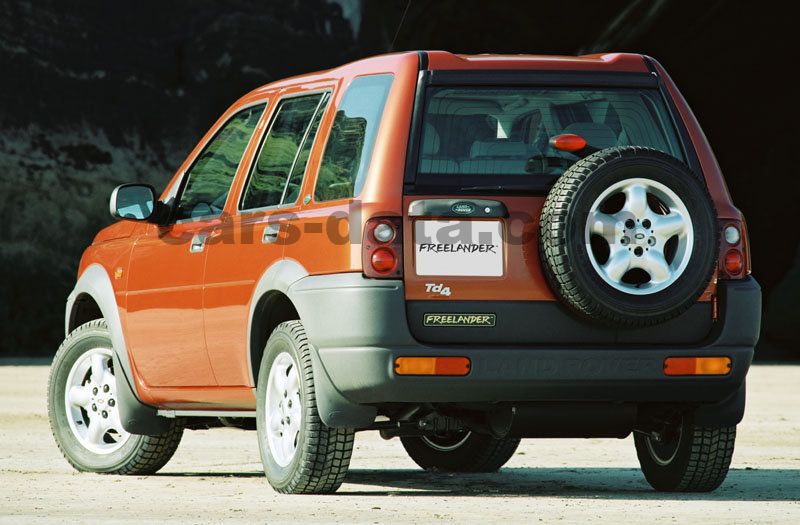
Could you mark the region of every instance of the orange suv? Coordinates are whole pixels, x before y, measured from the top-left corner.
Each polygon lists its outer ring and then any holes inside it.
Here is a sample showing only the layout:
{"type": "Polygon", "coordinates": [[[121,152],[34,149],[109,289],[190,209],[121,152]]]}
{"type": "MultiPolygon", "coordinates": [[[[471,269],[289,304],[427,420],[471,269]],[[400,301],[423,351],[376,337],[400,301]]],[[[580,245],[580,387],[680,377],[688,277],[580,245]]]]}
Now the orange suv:
{"type": "Polygon", "coordinates": [[[257,430],[265,474],[275,490],[288,493],[335,492],[346,475],[356,430],[378,430],[384,438],[399,437],[411,458],[423,468],[459,472],[496,471],[511,457],[523,437],[624,437],[632,433],[643,473],[655,490],[708,491],[718,487],[727,473],[745,403],[745,380],[759,332],[760,288],[751,276],[745,220],[733,205],[713,153],[690,109],[663,68],[649,56],[609,54],[576,57],[464,55],[435,51],[391,54],[269,84],[242,97],[212,126],[159,197],[149,185],[127,184],[114,189],[109,210],[119,221],[101,231],[81,259],[78,280],[66,306],[66,338],[55,357],[49,383],[49,414],[54,437],[69,462],[78,470],[130,474],[154,473],[171,458],[185,429],[230,426],[257,430]]]}

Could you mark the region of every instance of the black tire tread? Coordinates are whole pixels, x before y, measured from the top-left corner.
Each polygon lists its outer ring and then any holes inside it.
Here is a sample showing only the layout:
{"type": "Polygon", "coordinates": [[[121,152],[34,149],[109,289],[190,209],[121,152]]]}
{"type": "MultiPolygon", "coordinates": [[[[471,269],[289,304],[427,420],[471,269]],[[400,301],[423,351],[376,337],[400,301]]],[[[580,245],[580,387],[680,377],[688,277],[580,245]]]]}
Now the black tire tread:
{"type": "Polygon", "coordinates": [[[115,472],[116,474],[131,475],[147,475],[154,474],[166,465],[176,451],[182,439],[184,429],[180,421],[176,420],[166,433],[156,436],[145,436],[136,453],[124,467],[115,472]]]}
{"type": "Polygon", "coordinates": [[[640,464],[645,478],[655,490],[666,492],[709,492],[718,488],[724,481],[730,468],[735,446],[736,426],[719,428],[696,426],[689,422],[683,424],[683,435],[690,440],[681,443],[674,459],[667,465],[658,464],[652,457],[647,444],[648,437],[644,435],[636,435],[634,440],[640,464]]]}
{"type": "Polygon", "coordinates": [[[519,438],[504,438],[495,440],[494,439],[491,445],[486,447],[482,454],[476,455],[474,461],[468,462],[463,472],[494,472],[498,470],[509,461],[517,449],[521,441],[519,438]]]}
{"type": "Polygon", "coordinates": [[[719,487],[725,479],[729,469],[733,455],[736,433],[736,427],[711,428],[703,427],[695,427],[693,434],[689,462],[683,477],[675,490],[681,492],[707,492],[712,491],[719,487]]]}

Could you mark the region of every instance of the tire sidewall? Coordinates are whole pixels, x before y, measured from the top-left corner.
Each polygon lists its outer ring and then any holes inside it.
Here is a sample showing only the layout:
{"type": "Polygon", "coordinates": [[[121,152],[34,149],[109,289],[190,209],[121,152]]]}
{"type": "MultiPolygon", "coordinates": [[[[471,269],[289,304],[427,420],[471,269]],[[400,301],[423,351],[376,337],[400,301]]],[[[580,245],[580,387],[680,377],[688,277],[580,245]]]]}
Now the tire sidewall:
{"type": "Polygon", "coordinates": [[[307,441],[307,430],[309,411],[309,396],[308,379],[304,371],[300,353],[293,339],[285,331],[278,329],[270,337],[266,345],[263,358],[260,367],[257,390],[257,421],[259,448],[266,476],[274,487],[279,490],[293,485],[302,463],[307,441]],[[280,466],[273,457],[266,434],[268,425],[266,401],[266,395],[271,367],[277,356],[284,352],[289,354],[298,370],[301,396],[301,421],[298,442],[294,456],[287,466],[280,466]]]}
{"type": "Polygon", "coordinates": [[[715,212],[701,181],[678,160],[663,154],[647,154],[642,154],[617,157],[603,164],[590,174],[582,184],[568,210],[564,241],[574,270],[574,279],[578,286],[592,295],[595,301],[618,316],[645,318],[665,314],[671,310],[679,310],[695,300],[706,287],[713,272],[718,250],[718,237],[715,212]],[[693,248],[688,264],[676,281],[665,289],[655,293],[642,295],[627,294],[610,286],[598,273],[592,264],[585,242],[585,229],[589,210],[599,196],[611,185],[631,178],[644,178],[660,182],[674,191],[683,202],[691,218],[694,236],[693,248]]]}
{"type": "Polygon", "coordinates": [[[102,324],[98,323],[93,327],[84,326],[71,333],[57,353],[51,368],[48,389],[48,410],[51,428],[58,445],[71,464],[78,470],[97,472],[114,472],[125,466],[135,454],[144,436],[132,434],[121,448],[109,454],[97,454],[85,448],[76,437],[70,427],[65,404],[66,384],[71,368],[84,353],[94,348],[104,348],[112,350],[112,360],[115,356],[108,329],[102,324]]]}

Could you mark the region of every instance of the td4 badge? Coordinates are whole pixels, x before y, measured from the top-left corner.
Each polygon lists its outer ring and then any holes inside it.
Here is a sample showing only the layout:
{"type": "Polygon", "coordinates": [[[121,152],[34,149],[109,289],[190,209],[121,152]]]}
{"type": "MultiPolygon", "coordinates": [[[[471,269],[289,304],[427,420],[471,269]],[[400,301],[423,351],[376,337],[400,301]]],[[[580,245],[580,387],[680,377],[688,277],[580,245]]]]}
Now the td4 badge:
{"type": "Polygon", "coordinates": [[[443,296],[448,297],[451,295],[451,291],[450,287],[445,285],[441,283],[426,283],[425,287],[427,293],[432,293],[439,294],[443,296]]]}

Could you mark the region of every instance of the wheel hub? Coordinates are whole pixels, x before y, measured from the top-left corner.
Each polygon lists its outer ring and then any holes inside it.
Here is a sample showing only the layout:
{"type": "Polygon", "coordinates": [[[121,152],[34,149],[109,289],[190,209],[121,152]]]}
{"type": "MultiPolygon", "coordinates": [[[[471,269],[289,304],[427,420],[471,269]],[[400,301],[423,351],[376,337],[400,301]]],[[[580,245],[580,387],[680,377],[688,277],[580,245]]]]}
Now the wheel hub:
{"type": "Polygon", "coordinates": [[[590,209],[585,229],[585,241],[589,258],[594,268],[603,280],[617,290],[636,295],[656,293],[668,287],[676,281],[687,267],[692,251],[694,238],[691,218],[683,201],[668,187],[652,179],[636,178],[621,181],[611,186],[596,199],[590,209]],[[607,257],[603,257],[592,243],[593,239],[599,239],[607,248],[607,257]],[[613,208],[611,201],[621,195],[624,201],[621,207],[613,208]],[[630,274],[631,270],[639,270],[634,280],[630,274]]]}

